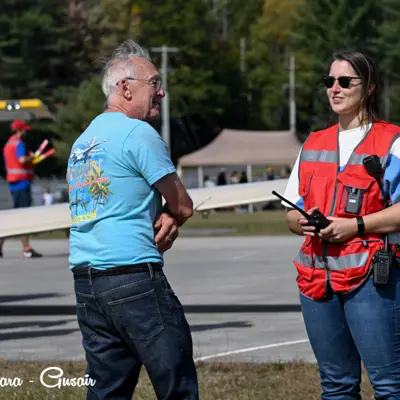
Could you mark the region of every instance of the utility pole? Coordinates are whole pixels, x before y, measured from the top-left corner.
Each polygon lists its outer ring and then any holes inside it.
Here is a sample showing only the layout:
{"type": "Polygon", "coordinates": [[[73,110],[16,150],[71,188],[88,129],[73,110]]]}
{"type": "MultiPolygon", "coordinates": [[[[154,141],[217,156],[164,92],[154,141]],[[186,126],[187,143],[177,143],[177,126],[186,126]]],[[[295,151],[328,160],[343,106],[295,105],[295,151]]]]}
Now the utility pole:
{"type": "Polygon", "coordinates": [[[241,37],[240,40],[240,70],[243,75],[245,74],[246,70],[246,37],[241,37]]]}
{"type": "Polygon", "coordinates": [[[223,1],[222,10],[222,34],[223,40],[227,41],[228,39],[228,1],[230,0],[221,0],[223,1]]]}
{"type": "Polygon", "coordinates": [[[290,71],[289,82],[289,86],[290,108],[290,131],[294,133],[296,130],[296,111],[295,90],[295,57],[294,53],[290,53],[290,65],[289,69],[290,71]]]}
{"type": "Polygon", "coordinates": [[[161,53],[161,65],[162,83],[162,87],[165,93],[165,98],[161,101],[161,105],[162,113],[161,111],[162,124],[161,131],[163,139],[167,145],[170,152],[170,134],[169,111],[169,98],[167,85],[168,63],[168,53],[175,53],[179,52],[179,49],[162,45],[164,46],[151,48],[151,51],[161,53]]]}

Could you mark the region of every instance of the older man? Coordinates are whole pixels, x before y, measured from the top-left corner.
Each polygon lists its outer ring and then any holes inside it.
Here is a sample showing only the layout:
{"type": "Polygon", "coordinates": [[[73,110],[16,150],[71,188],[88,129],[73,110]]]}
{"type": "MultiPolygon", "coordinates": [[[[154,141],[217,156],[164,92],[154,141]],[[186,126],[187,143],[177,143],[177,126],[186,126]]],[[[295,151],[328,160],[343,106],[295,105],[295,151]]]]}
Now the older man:
{"type": "Polygon", "coordinates": [[[193,213],[193,203],[176,173],[165,144],[158,133],[146,122],[159,117],[161,101],[165,94],[161,86],[160,74],[151,62],[147,52],[131,40],[119,47],[105,67],[102,87],[107,99],[107,109],[93,120],[72,147],[67,174],[69,185],[72,222],[70,237],[70,267],[74,273],[78,320],[82,334],[90,378],[96,379],[96,384],[88,389],[87,399],[131,399],[143,364],[151,380],[158,399],[198,399],[197,375],[193,359],[191,333],[181,305],[168,282],[163,270],[163,253],[170,248],[178,233],[178,229],[193,213]],[[161,201],[162,196],[166,201],[164,208],[161,201]]]}

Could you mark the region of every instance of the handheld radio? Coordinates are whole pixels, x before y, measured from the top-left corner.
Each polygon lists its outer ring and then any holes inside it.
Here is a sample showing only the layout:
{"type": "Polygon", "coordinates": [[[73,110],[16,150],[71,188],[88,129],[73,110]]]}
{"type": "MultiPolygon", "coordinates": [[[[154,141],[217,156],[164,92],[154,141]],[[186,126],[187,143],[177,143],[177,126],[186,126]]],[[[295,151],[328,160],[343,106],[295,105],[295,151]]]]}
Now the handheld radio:
{"type": "MultiPolygon", "coordinates": [[[[385,234],[385,248],[378,250],[375,254],[372,261],[374,281],[375,285],[386,285],[389,281],[390,271],[395,261],[395,255],[390,250],[388,244],[388,236],[385,234]]],[[[384,203],[384,208],[388,208],[389,203],[385,195],[381,179],[382,167],[378,155],[372,155],[367,157],[363,160],[363,164],[368,174],[374,178],[375,178],[379,186],[384,203]]]]}
{"type": "Polygon", "coordinates": [[[316,228],[315,231],[318,232],[322,229],[326,228],[331,222],[331,221],[326,218],[319,210],[315,210],[312,214],[309,214],[279,194],[275,191],[272,191],[272,194],[289,204],[303,215],[308,221],[308,226],[313,226],[316,228]]]}

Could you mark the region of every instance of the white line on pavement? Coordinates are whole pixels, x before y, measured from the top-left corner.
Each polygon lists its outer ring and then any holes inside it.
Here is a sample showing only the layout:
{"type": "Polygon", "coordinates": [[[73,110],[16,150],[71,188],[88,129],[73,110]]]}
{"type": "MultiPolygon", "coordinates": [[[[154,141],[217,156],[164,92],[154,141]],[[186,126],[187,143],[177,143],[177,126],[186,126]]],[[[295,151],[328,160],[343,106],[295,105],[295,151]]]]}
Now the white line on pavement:
{"type": "Polygon", "coordinates": [[[302,339],[300,340],[292,341],[276,343],[272,344],[254,347],[235,350],[227,352],[219,353],[211,355],[195,358],[195,362],[208,360],[209,359],[217,358],[231,355],[249,352],[266,349],[285,346],[297,344],[306,343],[310,340],[307,339],[302,339]]]}

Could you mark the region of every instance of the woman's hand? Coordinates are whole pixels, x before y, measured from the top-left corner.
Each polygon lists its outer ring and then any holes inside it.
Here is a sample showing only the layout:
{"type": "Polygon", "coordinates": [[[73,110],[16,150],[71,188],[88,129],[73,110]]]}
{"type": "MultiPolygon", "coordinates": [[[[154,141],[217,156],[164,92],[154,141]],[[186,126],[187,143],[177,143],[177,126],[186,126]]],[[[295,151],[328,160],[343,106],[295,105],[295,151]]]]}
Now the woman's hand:
{"type": "MultiPolygon", "coordinates": [[[[303,235],[315,237],[317,235],[315,231],[317,229],[313,226],[307,226],[308,222],[308,221],[303,215],[302,217],[298,219],[297,223],[299,224],[303,235]]],[[[314,211],[318,209],[318,207],[313,207],[307,211],[308,214],[312,214],[314,211]]]]}
{"type": "Polygon", "coordinates": [[[330,225],[318,233],[318,236],[327,241],[334,243],[339,243],[344,241],[358,234],[358,227],[356,218],[342,218],[332,217],[328,216],[327,218],[332,221],[330,225]]]}

